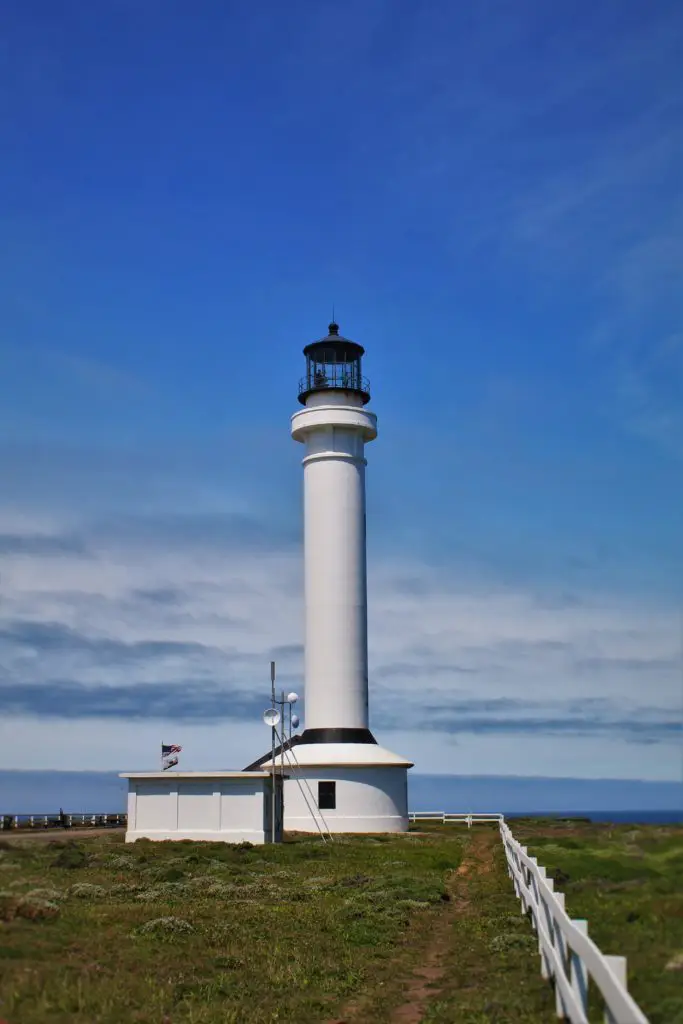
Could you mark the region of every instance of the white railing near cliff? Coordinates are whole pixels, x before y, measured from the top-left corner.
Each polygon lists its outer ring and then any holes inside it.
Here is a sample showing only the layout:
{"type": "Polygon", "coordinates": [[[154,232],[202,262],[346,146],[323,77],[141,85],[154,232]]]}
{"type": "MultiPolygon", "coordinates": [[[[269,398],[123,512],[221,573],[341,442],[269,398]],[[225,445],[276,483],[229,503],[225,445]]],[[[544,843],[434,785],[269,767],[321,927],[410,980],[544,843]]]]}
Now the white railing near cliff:
{"type": "Polygon", "coordinates": [[[452,823],[460,823],[467,824],[469,828],[475,823],[482,823],[488,822],[499,823],[505,820],[502,814],[491,813],[487,814],[481,813],[450,813],[439,811],[421,811],[419,812],[409,812],[409,821],[414,823],[420,821],[431,822],[439,822],[443,824],[452,823]]]}
{"type": "Polygon", "coordinates": [[[604,1004],[604,1018],[607,1024],[648,1024],[647,1018],[627,991],[626,957],[606,955],[588,938],[588,921],[572,919],[565,912],[565,894],[554,891],[554,881],[546,876],[546,871],[513,836],[508,826],[501,820],[500,830],[508,865],[508,872],[512,880],[524,914],[530,913],[532,925],[538,936],[542,975],[554,983],[557,1017],[575,1024],[588,1024],[588,987],[590,979],[597,988],[604,1004]]]}
{"type": "Polygon", "coordinates": [[[76,814],[68,813],[61,819],[59,814],[16,814],[6,815],[0,814],[0,830],[11,829],[53,829],[77,827],[114,827],[126,824],[127,818],[126,813],[92,814],[76,814]]]}
{"type": "Polygon", "coordinates": [[[648,1019],[630,995],[627,986],[626,957],[605,955],[588,936],[588,923],[584,920],[570,919],[565,910],[565,894],[554,891],[554,880],[547,877],[546,871],[513,836],[502,814],[453,814],[440,811],[410,812],[410,821],[468,824],[468,828],[477,823],[497,822],[508,863],[508,872],[520,901],[523,914],[529,914],[533,929],[537,933],[542,976],[554,984],[557,1017],[575,1024],[588,1024],[588,987],[591,980],[603,999],[605,1024],[648,1024],[648,1019]]]}

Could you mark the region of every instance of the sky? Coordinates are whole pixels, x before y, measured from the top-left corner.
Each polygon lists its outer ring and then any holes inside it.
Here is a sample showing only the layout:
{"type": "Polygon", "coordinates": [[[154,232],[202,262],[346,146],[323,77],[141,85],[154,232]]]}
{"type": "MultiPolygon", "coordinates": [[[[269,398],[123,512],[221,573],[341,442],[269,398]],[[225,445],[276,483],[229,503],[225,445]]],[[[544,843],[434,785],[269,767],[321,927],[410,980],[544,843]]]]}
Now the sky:
{"type": "Polygon", "coordinates": [[[265,751],[270,659],[284,688],[301,688],[303,625],[301,449],[288,435],[306,343],[326,333],[333,305],[342,333],[363,344],[380,436],[368,449],[368,572],[372,730],[384,745],[414,760],[419,773],[681,781],[683,697],[683,165],[680,57],[683,9],[675,0],[412,2],[405,0],[297,0],[291,4],[112,0],[107,5],[23,0],[4,6],[0,40],[0,769],[153,770],[161,741],[182,744],[184,769],[240,768],[265,751]]]}

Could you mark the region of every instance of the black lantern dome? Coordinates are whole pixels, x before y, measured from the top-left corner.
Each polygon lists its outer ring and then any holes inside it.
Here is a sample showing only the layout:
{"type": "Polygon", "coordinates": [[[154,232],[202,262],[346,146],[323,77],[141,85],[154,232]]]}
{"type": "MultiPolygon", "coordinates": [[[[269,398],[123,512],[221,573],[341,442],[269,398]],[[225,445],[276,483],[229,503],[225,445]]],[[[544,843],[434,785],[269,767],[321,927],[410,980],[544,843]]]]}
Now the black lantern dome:
{"type": "Polygon", "coordinates": [[[333,389],[353,392],[361,397],[364,405],[370,400],[369,381],[362,376],[361,359],[365,351],[362,346],[340,335],[338,325],[333,321],[329,326],[327,336],[311,343],[305,347],[303,351],[306,358],[306,376],[299,381],[299,401],[304,404],[311,393],[333,389]]]}

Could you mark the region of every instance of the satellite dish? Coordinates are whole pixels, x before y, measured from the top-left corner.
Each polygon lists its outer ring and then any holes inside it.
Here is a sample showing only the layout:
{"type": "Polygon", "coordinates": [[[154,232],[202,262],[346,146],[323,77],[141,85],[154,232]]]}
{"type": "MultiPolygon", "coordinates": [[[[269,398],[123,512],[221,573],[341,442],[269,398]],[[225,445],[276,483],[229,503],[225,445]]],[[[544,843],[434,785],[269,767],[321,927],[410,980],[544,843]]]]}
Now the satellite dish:
{"type": "Polygon", "coordinates": [[[298,715],[294,714],[291,719],[291,724],[293,728],[298,728],[300,723],[300,720],[298,715]]]}
{"type": "Polygon", "coordinates": [[[299,698],[298,699],[298,694],[295,692],[290,692],[287,696],[287,701],[292,704],[297,702],[299,698]]]}
{"type": "Polygon", "coordinates": [[[263,714],[263,721],[267,726],[274,727],[278,725],[281,717],[279,711],[274,708],[268,708],[263,714]]]}

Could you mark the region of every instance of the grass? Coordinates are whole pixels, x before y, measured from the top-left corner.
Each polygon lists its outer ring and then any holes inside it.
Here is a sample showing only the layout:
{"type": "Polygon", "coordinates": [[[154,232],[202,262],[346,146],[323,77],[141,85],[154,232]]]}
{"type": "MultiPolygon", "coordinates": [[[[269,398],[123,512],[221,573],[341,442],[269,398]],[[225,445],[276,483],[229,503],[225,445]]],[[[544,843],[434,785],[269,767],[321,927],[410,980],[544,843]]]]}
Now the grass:
{"type": "MultiPolygon", "coordinates": [[[[522,842],[555,879],[557,889],[566,894],[566,909],[570,916],[588,920],[590,935],[604,953],[620,954],[627,957],[629,990],[652,1024],[683,1024],[683,835],[683,825],[647,826],[512,821],[510,825],[516,838],[522,842]]],[[[598,1000],[593,998],[592,1019],[601,1020],[598,1000]]]]}
{"type": "Polygon", "coordinates": [[[548,984],[540,976],[536,939],[515,895],[508,877],[505,857],[496,827],[483,825],[477,826],[468,835],[463,864],[450,883],[454,909],[449,926],[449,938],[443,949],[442,973],[437,991],[417,1019],[434,1024],[537,1024],[554,1019],[554,997],[548,984]]]}
{"type": "MultiPolygon", "coordinates": [[[[74,840],[0,840],[0,1020],[9,1024],[147,1022],[153,1024],[260,1024],[264,1022],[326,1022],[528,1024],[554,1019],[554,996],[540,975],[536,942],[511,888],[497,829],[484,825],[473,828],[430,826],[418,833],[393,837],[345,837],[326,847],[316,838],[296,838],[279,846],[139,842],[126,847],[120,834],[74,840]]],[[[591,935],[604,951],[627,955],[630,988],[653,1024],[683,1024],[683,970],[666,969],[683,950],[683,827],[629,827],[530,821],[512,823],[513,832],[554,875],[572,916],[588,918],[591,935]]]]}
{"type": "Polygon", "coordinates": [[[356,838],[325,847],[318,840],[306,838],[274,847],[229,846],[221,843],[137,843],[126,847],[118,835],[77,841],[0,843],[0,1018],[11,1022],[106,1022],[137,1021],[209,1024],[213,1022],[322,1021],[383,971],[414,921],[420,926],[442,914],[447,902],[444,876],[461,861],[462,839],[452,834],[432,837],[356,838]]]}

